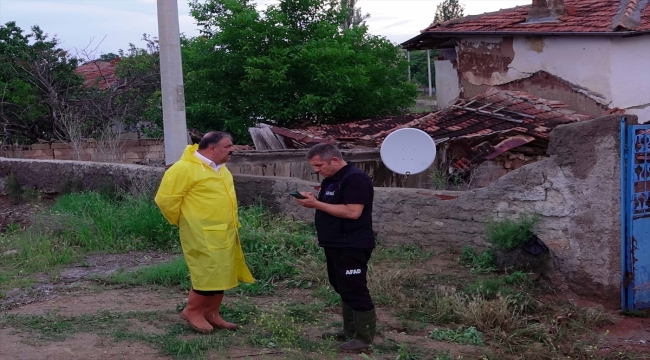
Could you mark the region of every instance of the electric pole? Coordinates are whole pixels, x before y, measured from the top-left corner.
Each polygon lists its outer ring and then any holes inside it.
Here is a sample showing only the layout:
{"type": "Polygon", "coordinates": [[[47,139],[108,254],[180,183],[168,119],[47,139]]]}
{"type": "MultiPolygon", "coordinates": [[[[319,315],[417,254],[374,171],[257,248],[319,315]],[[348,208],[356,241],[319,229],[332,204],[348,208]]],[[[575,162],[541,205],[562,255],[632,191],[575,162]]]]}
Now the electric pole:
{"type": "Polygon", "coordinates": [[[186,119],[180,39],[179,20],[177,0],[157,0],[158,31],[159,39],[161,79],[163,114],[165,160],[166,165],[170,165],[179,160],[188,142],[188,135],[186,123],[186,119]]]}

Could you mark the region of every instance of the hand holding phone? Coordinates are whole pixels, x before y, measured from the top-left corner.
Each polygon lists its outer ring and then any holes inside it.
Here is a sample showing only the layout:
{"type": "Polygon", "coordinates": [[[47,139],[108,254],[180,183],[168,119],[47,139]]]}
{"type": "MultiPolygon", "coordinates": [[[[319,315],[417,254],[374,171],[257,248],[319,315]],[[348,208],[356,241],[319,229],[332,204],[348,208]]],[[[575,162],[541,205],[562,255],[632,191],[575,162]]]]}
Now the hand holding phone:
{"type": "Polygon", "coordinates": [[[306,199],[306,197],[301,194],[297,191],[293,191],[288,194],[294,197],[294,198],[301,199],[306,199]]]}

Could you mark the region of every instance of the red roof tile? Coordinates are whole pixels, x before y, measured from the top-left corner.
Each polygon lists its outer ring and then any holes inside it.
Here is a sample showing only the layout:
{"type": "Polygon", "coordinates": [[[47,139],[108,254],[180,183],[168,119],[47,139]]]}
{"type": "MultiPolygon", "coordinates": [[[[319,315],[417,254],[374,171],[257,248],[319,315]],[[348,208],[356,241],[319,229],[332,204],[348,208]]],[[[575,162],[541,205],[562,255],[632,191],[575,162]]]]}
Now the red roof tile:
{"type": "Polygon", "coordinates": [[[531,6],[521,6],[483,14],[464,17],[433,25],[425,29],[421,33],[440,33],[438,34],[461,32],[545,32],[590,33],[598,32],[605,33],[612,33],[618,31],[650,31],[650,1],[646,0],[565,0],[565,4],[568,11],[556,21],[548,22],[526,23],[526,18],[531,6]]]}
{"type": "Polygon", "coordinates": [[[306,137],[316,139],[350,142],[365,146],[379,146],[386,136],[397,129],[408,127],[418,128],[426,132],[438,142],[448,139],[476,137],[507,132],[512,132],[532,136],[538,139],[546,140],[550,131],[559,125],[591,119],[590,115],[579,114],[566,108],[565,104],[535,97],[525,92],[500,90],[490,87],[488,91],[469,100],[461,99],[449,109],[430,114],[410,114],[399,116],[369,119],[342,124],[300,127],[289,130],[280,128],[272,127],[272,131],[278,134],[289,131],[302,138],[306,137]]]}
{"type": "Polygon", "coordinates": [[[92,61],[78,67],[75,72],[81,75],[84,79],[84,85],[88,87],[96,86],[101,90],[105,90],[119,80],[115,76],[116,63],[120,61],[120,58],[108,61],[92,61]]]}

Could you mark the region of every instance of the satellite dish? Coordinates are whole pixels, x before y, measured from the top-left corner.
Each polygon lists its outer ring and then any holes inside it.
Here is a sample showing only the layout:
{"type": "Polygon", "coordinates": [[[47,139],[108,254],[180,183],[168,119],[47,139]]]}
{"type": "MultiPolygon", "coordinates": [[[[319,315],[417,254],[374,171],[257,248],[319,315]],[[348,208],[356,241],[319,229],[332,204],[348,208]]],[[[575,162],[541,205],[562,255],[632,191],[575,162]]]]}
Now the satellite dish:
{"type": "Polygon", "coordinates": [[[396,173],[404,175],[411,175],[420,173],[426,170],[432,165],[436,155],[436,146],[434,140],[425,132],[421,130],[413,128],[403,128],[390,133],[383,142],[380,149],[380,157],[387,168],[396,173]]]}

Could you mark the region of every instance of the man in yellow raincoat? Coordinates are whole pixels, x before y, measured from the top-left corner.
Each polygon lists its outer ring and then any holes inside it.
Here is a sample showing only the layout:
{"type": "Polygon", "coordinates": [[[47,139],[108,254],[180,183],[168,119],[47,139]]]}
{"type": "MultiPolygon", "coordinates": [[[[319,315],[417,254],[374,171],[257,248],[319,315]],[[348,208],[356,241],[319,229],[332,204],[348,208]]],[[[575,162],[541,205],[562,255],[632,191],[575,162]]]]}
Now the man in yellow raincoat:
{"type": "Polygon", "coordinates": [[[237,229],[241,226],[238,220],[238,207],[232,175],[224,164],[230,157],[233,145],[230,135],[222,132],[210,132],[203,137],[199,144],[187,146],[180,160],[172,165],[165,173],[155,198],[156,203],[164,216],[170,223],[179,227],[181,244],[191,277],[192,288],[189,293],[187,304],[180,316],[195,329],[202,332],[208,332],[218,328],[235,330],[238,326],[221,319],[219,311],[226,290],[238,286],[240,281],[254,283],[253,278],[245,262],[237,229]]]}

